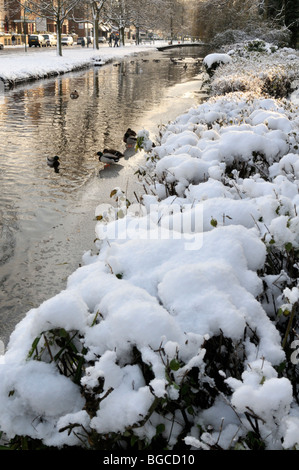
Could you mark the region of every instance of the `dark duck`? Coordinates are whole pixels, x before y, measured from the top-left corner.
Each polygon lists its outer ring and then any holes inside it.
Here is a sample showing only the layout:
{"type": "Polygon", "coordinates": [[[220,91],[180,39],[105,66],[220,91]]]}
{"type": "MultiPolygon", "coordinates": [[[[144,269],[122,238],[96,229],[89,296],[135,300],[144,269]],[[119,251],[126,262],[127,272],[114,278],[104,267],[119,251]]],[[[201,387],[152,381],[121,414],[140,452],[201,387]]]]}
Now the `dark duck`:
{"type": "Polygon", "coordinates": [[[124,135],[123,140],[126,144],[127,148],[131,148],[136,145],[137,141],[137,136],[136,132],[129,128],[128,128],[125,134],[124,135]]]}

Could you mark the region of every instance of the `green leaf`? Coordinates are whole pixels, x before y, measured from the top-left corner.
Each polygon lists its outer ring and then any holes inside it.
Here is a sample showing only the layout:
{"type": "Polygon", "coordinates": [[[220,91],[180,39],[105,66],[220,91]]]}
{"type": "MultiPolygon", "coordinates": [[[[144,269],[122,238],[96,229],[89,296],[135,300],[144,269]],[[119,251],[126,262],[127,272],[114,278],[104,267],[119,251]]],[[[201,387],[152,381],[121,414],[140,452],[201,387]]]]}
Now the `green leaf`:
{"type": "Polygon", "coordinates": [[[213,227],[217,227],[218,222],[217,221],[216,219],[212,218],[210,222],[210,223],[213,227]]]}
{"type": "Polygon", "coordinates": [[[36,337],[32,344],[31,348],[28,354],[27,359],[30,359],[35,351],[36,351],[37,346],[41,338],[41,334],[40,336],[36,337]]]}
{"type": "Polygon", "coordinates": [[[266,378],[267,377],[263,376],[260,382],[260,385],[263,385],[265,383],[266,379],[266,378]]]}
{"type": "Polygon", "coordinates": [[[156,435],[162,434],[163,433],[165,429],[165,425],[162,423],[160,423],[156,428],[156,435]]]}
{"type": "Polygon", "coordinates": [[[132,448],[138,440],[139,438],[136,436],[132,436],[130,440],[130,444],[132,448]]]}
{"type": "Polygon", "coordinates": [[[171,360],[169,365],[171,370],[177,371],[180,367],[180,366],[179,362],[175,359],[173,359],[171,360]]]}

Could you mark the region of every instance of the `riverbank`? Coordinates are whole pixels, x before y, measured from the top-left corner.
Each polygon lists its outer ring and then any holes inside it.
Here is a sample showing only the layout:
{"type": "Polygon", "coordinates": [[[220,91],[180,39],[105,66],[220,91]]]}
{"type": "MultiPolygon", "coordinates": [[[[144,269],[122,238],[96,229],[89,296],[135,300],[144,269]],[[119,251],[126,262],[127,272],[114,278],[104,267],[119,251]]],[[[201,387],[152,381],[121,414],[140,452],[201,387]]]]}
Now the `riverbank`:
{"type": "Polygon", "coordinates": [[[73,47],[63,48],[63,56],[58,56],[55,49],[38,51],[27,53],[21,50],[16,54],[9,56],[0,56],[0,79],[7,88],[25,82],[58,75],[96,65],[100,66],[115,60],[119,60],[127,56],[157,50],[157,45],[153,44],[137,45],[129,43],[123,47],[111,47],[102,44],[98,50],[91,48],[71,48],[73,47]]]}
{"type": "MultiPolygon", "coordinates": [[[[274,97],[275,88],[269,80],[275,58],[270,53],[241,55],[237,51],[215,74],[210,83],[213,94],[208,101],[190,110],[163,128],[154,148],[146,130],[138,131],[139,143],[148,156],[147,163],[139,170],[145,193],[137,204],[129,204],[121,187],[111,193],[116,205],[96,207],[97,254],[86,253],[83,258],[84,265],[69,277],[66,289],[27,314],[14,331],[0,369],[0,428],[10,439],[20,435],[39,440],[47,446],[85,446],[113,451],[120,445],[128,450],[184,447],[188,450],[233,449],[289,450],[299,446],[299,410],[296,392],[296,355],[292,355],[297,327],[295,314],[299,301],[298,271],[299,183],[299,110],[289,99],[274,97]],[[225,94],[218,93],[220,76],[236,89],[225,94]]],[[[286,75],[279,75],[279,85],[284,85],[292,72],[292,66],[286,75]]]]}

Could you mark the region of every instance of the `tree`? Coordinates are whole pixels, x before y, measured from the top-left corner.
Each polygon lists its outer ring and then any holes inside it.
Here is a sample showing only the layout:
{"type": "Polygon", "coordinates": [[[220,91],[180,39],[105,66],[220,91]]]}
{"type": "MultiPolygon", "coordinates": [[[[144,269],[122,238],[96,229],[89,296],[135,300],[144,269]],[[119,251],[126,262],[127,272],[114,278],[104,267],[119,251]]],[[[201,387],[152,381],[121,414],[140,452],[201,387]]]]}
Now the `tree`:
{"type": "Polygon", "coordinates": [[[197,12],[195,16],[194,30],[195,34],[207,40],[212,40],[217,34],[227,31],[239,30],[239,33],[243,31],[250,35],[258,33],[271,38],[271,31],[280,30],[282,37],[287,37],[287,28],[293,32],[293,45],[295,45],[296,38],[298,34],[299,0],[200,0],[197,6],[197,12]]]}
{"type": "Polygon", "coordinates": [[[62,51],[61,40],[62,30],[63,24],[66,19],[70,18],[71,13],[74,9],[82,0],[28,0],[27,3],[28,8],[39,16],[55,22],[56,26],[57,40],[57,55],[62,56],[62,51]]]}
{"type": "Polygon", "coordinates": [[[159,30],[168,36],[172,38],[183,32],[182,24],[190,34],[191,26],[189,26],[187,21],[189,9],[190,1],[182,0],[138,0],[138,2],[135,0],[107,0],[105,5],[104,12],[105,19],[113,24],[120,31],[121,41],[124,45],[124,32],[125,28],[134,25],[136,29],[136,42],[139,43],[139,33],[141,29],[147,30],[159,30]]]}
{"type": "Polygon", "coordinates": [[[75,9],[72,20],[78,23],[92,23],[93,27],[93,40],[94,38],[93,45],[94,49],[99,49],[98,37],[98,33],[100,20],[100,14],[107,0],[83,0],[80,4],[80,8],[75,9]]]}
{"type": "Polygon", "coordinates": [[[137,2],[133,0],[127,0],[127,9],[131,24],[136,28],[136,43],[139,44],[140,42],[140,30],[149,30],[153,29],[158,26],[159,22],[159,17],[161,14],[161,9],[163,4],[161,0],[140,0],[137,2]]]}
{"type": "MultiPolygon", "coordinates": [[[[129,0],[108,0],[105,5],[103,13],[103,16],[106,22],[112,23],[114,29],[120,34],[120,41],[123,46],[125,43],[125,28],[130,26],[132,23],[132,14],[131,10],[132,6],[132,2],[129,0]]],[[[138,4],[136,7],[138,8],[138,4]]]]}
{"type": "Polygon", "coordinates": [[[291,44],[295,47],[299,37],[299,0],[263,0],[263,9],[265,17],[272,20],[278,24],[285,26],[290,29],[292,35],[291,40],[291,44]]]}

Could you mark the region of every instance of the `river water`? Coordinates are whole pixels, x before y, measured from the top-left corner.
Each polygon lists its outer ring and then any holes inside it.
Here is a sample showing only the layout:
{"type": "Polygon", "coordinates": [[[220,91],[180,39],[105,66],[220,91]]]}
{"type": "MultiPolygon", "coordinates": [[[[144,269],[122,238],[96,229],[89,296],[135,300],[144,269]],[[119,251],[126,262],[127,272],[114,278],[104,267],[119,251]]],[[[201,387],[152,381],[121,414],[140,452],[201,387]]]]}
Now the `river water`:
{"type": "Polygon", "coordinates": [[[109,64],[55,78],[36,82],[8,91],[0,102],[0,236],[0,339],[6,344],[13,329],[29,310],[64,289],[69,275],[80,265],[83,253],[93,248],[95,222],[94,213],[97,204],[110,201],[110,191],[117,186],[126,191],[130,200],[143,192],[134,174],[143,160],[142,152],[121,160],[119,164],[104,168],[95,155],[97,151],[111,147],[124,151],[123,134],[129,126],[136,131],[144,128],[150,130],[153,135],[158,132],[158,128],[203,100],[206,96],[201,90],[201,67],[195,59],[205,56],[202,47],[190,47],[127,57],[117,64],[109,64]],[[46,156],[59,155],[61,164],[57,173],[46,164],[46,156]],[[73,101],[69,95],[75,88],[79,93],[79,98],[73,101]],[[171,61],[170,57],[181,58],[175,66],[171,61]]]}

